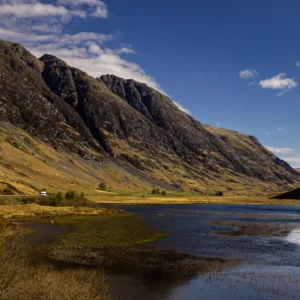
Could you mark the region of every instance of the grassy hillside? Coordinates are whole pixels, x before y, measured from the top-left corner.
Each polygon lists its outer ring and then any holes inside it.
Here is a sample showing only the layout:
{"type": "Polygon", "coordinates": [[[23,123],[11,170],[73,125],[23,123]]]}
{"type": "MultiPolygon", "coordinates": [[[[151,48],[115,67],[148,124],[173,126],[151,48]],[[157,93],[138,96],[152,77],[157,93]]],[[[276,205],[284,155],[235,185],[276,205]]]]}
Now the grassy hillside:
{"type": "Polygon", "coordinates": [[[151,189],[151,185],[131,174],[113,162],[108,161],[104,163],[87,160],[85,160],[76,154],[61,152],[30,136],[25,132],[9,124],[2,123],[0,127],[0,194],[10,191],[14,194],[36,194],[38,190],[45,188],[49,191],[66,190],[72,189],[78,192],[84,190],[84,192],[95,196],[101,192],[96,190],[100,182],[104,181],[108,187],[112,187],[116,190],[136,190],[151,189]]]}
{"type": "MultiPolygon", "coordinates": [[[[152,178],[154,177],[163,179],[167,182],[164,171],[160,169],[156,169],[156,174],[149,175],[132,169],[129,165],[121,165],[111,160],[106,160],[103,162],[98,162],[91,160],[86,160],[74,153],[67,153],[62,151],[56,150],[50,146],[34,138],[22,130],[8,123],[2,122],[0,128],[0,194],[25,194],[34,195],[41,189],[46,188],[49,192],[73,190],[80,192],[83,191],[90,196],[101,196],[104,192],[98,190],[97,188],[100,182],[104,182],[108,185],[108,190],[119,194],[128,191],[147,193],[154,187],[159,186],[159,182],[152,178]]],[[[230,172],[224,172],[219,178],[207,177],[192,182],[204,194],[209,193],[213,194],[220,189],[219,182],[226,187],[229,194],[241,195],[250,194],[261,194],[279,190],[277,186],[254,179],[250,181],[246,176],[242,176],[238,179],[230,176],[230,172]]],[[[182,182],[182,189],[192,184],[186,174],[178,169],[173,171],[174,176],[173,179],[182,182]]],[[[162,184],[162,189],[171,190],[171,186],[162,184]]],[[[93,151],[88,148],[87,151],[93,151]]]]}

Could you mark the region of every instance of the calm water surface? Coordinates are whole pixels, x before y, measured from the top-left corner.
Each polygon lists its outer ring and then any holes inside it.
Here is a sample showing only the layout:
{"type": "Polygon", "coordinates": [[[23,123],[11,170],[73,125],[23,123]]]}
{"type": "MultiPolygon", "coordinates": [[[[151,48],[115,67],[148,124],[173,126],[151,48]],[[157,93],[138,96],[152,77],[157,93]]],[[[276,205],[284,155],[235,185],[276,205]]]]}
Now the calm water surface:
{"type": "Polygon", "coordinates": [[[167,278],[163,279],[145,278],[138,276],[120,275],[108,276],[112,286],[112,292],[115,299],[165,299],[169,300],[190,299],[229,299],[270,299],[275,300],[300,299],[300,207],[284,206],[244,205],[147,205],[143,206],[117,206],[127,211],[138,214],[143,217],[154,227],[171,231],[173,234],[166,239],[155,243],[156,247],[167,248],[172,248],[180,251],[203,256],[212,256],[238,259],[243,261],[239,267],[216,273],[206,273],[186,282],[175,282],[167,278]],[[280,225],[292,225],[290,230],[283,237],[243,236],[225,236],[213,233],[217,231],[233,229],[234,228],[213,225],[208,222],[217,220],[274,223],[280,225]]]}

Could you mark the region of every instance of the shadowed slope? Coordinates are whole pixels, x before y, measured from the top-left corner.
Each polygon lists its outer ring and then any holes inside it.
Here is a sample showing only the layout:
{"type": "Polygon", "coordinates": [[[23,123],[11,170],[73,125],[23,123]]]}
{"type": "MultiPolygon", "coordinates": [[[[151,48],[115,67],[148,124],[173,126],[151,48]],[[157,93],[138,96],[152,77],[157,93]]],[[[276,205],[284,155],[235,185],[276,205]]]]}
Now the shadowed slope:
{"type": "Polygon", "coordinates": [[[110,75],[95,79],[80,70],[71,67],[61,60],[51,55],[44,55],[39,61],[20,45],[4,42],[0,42],[1,93],[0,100],[0,115],[3,120],[11,123],[60,151],[73,152],[88,160],[112,162],[120,166],[124,172],[128,171],[142,181],[149,181],[158,186],[189,191],[213,192],[220,189],[229,190],[235,189],[240,190],[258,188],[263,190],[274,189],[291,184],[299,180],[300,175],[287,164],[262,147],[255,138],[236,133],[236,136],[228,131],[219,132],[211,127],[204,126],[192,117],[179,110],[172,100],[144,84],[110,75]]]}
{"type": "Polygon", "coordinates": [[[300,188],[296,189],[292,191],[276,196],[275,199],[299,199],[300,201],[300,188]]]}

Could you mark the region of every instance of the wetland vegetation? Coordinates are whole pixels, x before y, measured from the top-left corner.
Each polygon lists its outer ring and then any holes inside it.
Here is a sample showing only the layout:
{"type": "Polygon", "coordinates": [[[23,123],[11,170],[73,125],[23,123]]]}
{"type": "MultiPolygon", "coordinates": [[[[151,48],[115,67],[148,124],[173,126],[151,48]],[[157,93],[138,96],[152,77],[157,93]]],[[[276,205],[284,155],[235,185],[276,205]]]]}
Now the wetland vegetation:
{"type": "MultiPolygon", "coordinates": [[[[49,207],[36,204],[18,204],[2,210],[2,216],[0,220],[0,240],[1,244],[0,261],[2,267],[0,271],[0,299],[41,299],[41,294],[45,300],[64,299],[81,299],[100,300],[109,299],[110,295],[108,285],[104,275],[108,272],[122,272],[158,278],[173,278],[180,281],[191,279],[201,273],[220,271],[237,264],[235,260],[211,257],[202,257],[178,252],[171,249],[154,247],[151,243],[157,240],[166,238],[171,232],[164,230],[155,229],[139,216],[119,211],[115,209],[83,207],[78,208],[62,207],[49,207]],[[28,231],[31,226],[31,218],[37,224],[51,226],[51,228],[68,227],[69,229],[62,234],[59,229],[54,239],[47,243],[30,244],[28,237],[38,233],[39,225],[33,226],[32,230],[28,231]]],[[[43,234],[50,232],[48,227],[43,234]]]]}
{"type": "Polygon", "coordinates": [[[229,236],[246,236],[244,235],[253,236],[267,236],[271,237],[272,236],[283,237],[287,235],[293,228],[297,227],[297,223],[293,224],[293,223],[284,224],[280,223],[252,222],[230,221],[219,220],[215,221],[211,221],[210,224],[216,225],[220,226],[233,227],[233,229],[218,231],[214,231],[214,233],[229,236]]]}

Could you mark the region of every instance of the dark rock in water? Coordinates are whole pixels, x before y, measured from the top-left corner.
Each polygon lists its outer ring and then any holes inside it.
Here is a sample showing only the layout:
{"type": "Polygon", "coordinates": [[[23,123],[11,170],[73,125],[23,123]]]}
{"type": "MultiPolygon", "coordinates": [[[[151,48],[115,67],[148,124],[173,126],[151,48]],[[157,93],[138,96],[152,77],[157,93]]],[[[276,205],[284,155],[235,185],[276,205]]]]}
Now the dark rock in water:
{"type": "Polygon", "coordinates": [[[279,195],[273,198],[278,199],[295,199],[300,200],[300,188],[296,189],[292,191],[279,195]]]}
{"type": "Polygon", "coordinates": [[[179,109],[170,98],[149,87],[145,84],[130,80],[126,80],[113,75],[106,75],[96,79],[91,77],[82,71],[72,67],[58,58],[47,54],[38,59],[18,44],[0,41],[0,117],[2,121],[8,122],[27,131],[31,135],[42,140],[57,149],[77,153],[86,160],[112,160],[125,168],[129,167],[141,177],[153,178],[163,185],[189,191],[208,191],[240,189],[244,187],[250,190],[259,185],[262,189],[271,189],[299,181],[300,174],[261,145],[256,138],[231,131],[204,125],[179,109]]]}

